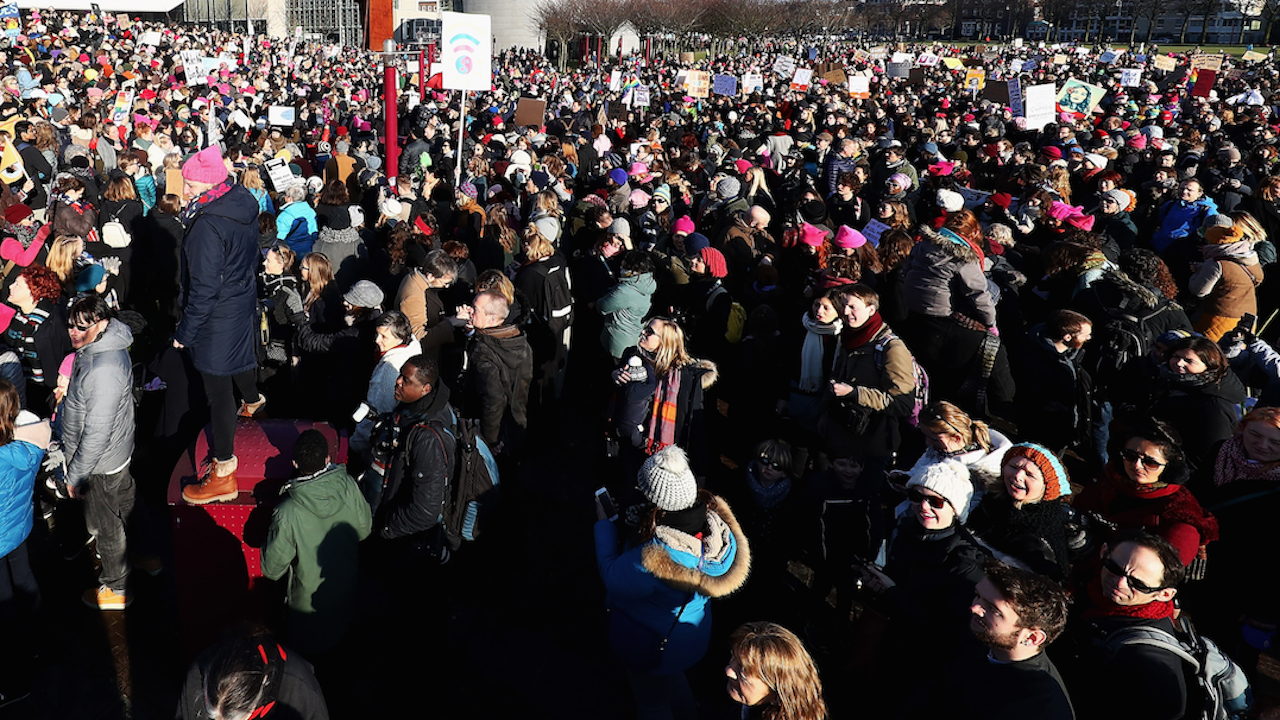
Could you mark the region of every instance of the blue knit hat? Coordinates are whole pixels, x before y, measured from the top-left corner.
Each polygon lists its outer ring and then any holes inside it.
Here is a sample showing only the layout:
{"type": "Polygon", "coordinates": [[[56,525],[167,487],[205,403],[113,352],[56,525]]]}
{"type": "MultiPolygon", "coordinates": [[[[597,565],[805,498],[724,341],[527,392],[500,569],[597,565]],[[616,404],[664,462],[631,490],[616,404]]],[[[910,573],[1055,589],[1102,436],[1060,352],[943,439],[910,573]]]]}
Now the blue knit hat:
{"type": "Polygon", "coordinates": [[[1044,478],[1045,490],[1043,499],[1047,501],[1054,500],[1072,493],[1068,474],[1061,462],[1051,451],[1040,445],[1032,443],[1020,443],[1013,446],[1006,452],[1002,461],[1002,465],[1017,457],[1025,457],[1037,466],[1044,478]]]}

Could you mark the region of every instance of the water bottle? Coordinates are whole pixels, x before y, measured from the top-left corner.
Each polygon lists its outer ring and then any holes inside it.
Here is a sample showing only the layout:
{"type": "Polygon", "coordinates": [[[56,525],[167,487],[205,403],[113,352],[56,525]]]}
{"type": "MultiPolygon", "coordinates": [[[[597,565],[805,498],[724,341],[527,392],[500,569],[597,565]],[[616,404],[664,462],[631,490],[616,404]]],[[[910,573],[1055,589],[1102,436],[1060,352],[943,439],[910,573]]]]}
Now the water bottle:
{"type": "Polygon", "coordinates": [[[647,371],[640,357],[636,356],[631,356],[628,361],[627,371],[630,382],[643,382],[647,380],[647,371]]]}

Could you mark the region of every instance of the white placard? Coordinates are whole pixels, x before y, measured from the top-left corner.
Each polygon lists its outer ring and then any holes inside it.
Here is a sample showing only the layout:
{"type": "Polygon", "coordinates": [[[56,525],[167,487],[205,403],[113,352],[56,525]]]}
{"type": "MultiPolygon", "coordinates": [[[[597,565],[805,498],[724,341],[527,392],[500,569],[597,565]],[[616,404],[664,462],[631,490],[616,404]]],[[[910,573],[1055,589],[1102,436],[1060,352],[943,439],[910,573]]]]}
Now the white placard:
{"type": "Polygon", "coordinates": [[[1139,87],[1142,83],[1142,74],[1143,70],[1140,68],[1126,68],[1121,70],[1121,85],[1125,87],[1139,87]]]}
{"type": "Polygon", "coordinates": [[[622,73],[621,69],[616,69],[611,72],[609,83],[609,90],[612,92],[616,92],[620,90],[622,81],[622,73]]]}
{"type": "Polygon", "coordinates": [[[791,82],[792,88],[803,87],[808,87],[811,81],[813,72],[811,68],[797,68],[791,82]]]}
{"type": "Polygon", "coordinates": [[[182,62],[187,86],[200,85],[207,84],[207,78],[205,74],[205,68],[202,53],[198,50],[184,50],[180,52],[180,58],[182,62]]]}
{"type": "Polygon", "coordinates": [[[281,158],[273,158],[268,160],[264,163],[270,180],[277,192],[283,192],[290,186],[296,182],[296,180],[286,161],[281,158]]]}
{"type": "Polygon", "coordinates": [[[775,61],[773,68],[774,73],[784,77],[793,77],[796,69],[796,63],[794,59],[786,56],[779,56],[775,61]]]}
{"type": "Polygon", "coordinates": [[[158,31],[148,31],[141,36],[139,44],[144,45],[158,46],[162,40],[162,34],[158,31]]]}
{"type": "Polygon", "coordinates": [[[271,105],[268,109],[268,124],[275,126],[292,126],[296,118],[296,108],[289,106],[271,105]]]}
{"type": "Polygon", "coordinates": [[[632,94],[632,100],[633,106],[646,107],[650,104],[650,90],[648,86],[644,85],[639,85],[634,88],[632,94]]]}
{"type": "Polygon", "coordinates": [[[743,74],[741,82],[743,92],[748,93],[763,89],[763,75],[760,73],[753,72],[743,74]]]}
{"type": "Polygon", "coordinates": [[[926,53],[922,53],[916,60],[917,64],[923,67],[932,67],[938,65],[940,58],[936,55],[926,53]]]}
{"type": "Polygon", "coordinates": [[[489,15],[451,12],[442,12],[441,41],[442,85],[443,89],[487,91],[492,87],[492,46],[491,19],[489,15]]]}
{"type": "Polygon", "coordinates": [[[1023,98],[1027,130],[1039,130],[1054,120],[1057,89],[1054,83],[1029,86],[1023,90],[1023,98]]]}

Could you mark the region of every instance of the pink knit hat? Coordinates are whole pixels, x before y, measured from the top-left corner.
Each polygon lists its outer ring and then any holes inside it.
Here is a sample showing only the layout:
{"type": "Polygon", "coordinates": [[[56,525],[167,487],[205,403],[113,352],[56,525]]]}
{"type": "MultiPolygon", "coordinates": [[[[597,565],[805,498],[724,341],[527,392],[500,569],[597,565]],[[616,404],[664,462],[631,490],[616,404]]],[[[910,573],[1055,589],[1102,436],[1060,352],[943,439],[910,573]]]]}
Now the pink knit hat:
{"type": "Polygon", "coordinates": [[[183,165],[181,169],[182,177],[188,181],[211,184],[217,184],[225,180],[228,174],[226,167],[223,161],[220,149],[217,145],[211,145],[190,157],[183,165]]]}
{"type": "Polygon", "coordinates": [[[690,234],[696,231],[695,225],[691,218],[687,216],[682,216],[673,223],[672,232],[674,234],[690,234]]]}
{"type": "Polygon", "coordinates": [[[806,222],[803,224],[801,234],[801,241],[806,245],[813,247],[820,247],[825,241],[828,235],[827,231],[823,229],[806,222]]]}
{"type": "Polygon", "coordinates": [[[841,225],[837,232],[834,240],[834,244],[837,248],[846,249],[851,249],[860,247],[868,242],[865,236],[857,230],[845,225],[841,225]]]}

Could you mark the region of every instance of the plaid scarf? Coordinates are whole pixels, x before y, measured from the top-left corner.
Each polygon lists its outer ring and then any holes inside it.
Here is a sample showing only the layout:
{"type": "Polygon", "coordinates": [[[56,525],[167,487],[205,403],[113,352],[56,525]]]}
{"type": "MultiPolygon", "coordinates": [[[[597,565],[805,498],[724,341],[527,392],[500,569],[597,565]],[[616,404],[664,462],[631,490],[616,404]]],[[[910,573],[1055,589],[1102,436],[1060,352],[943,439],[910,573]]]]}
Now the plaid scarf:
{"type": "Polygon", "coordinates": [[[179,216],[183,226],[189,228],[195,217],[205,206],[229,192],[234,185],[230,177],[199,196],[188,203],[179,216]]]}
{"type": "Polygon", "coordinates": [[[646,452],[651,455],[667,447],[675,444],[676,424],[678,401],[682,371],[678,368],[672,368],[659,382],[655,395],[648,427],[648,441],[646,452]]]}

